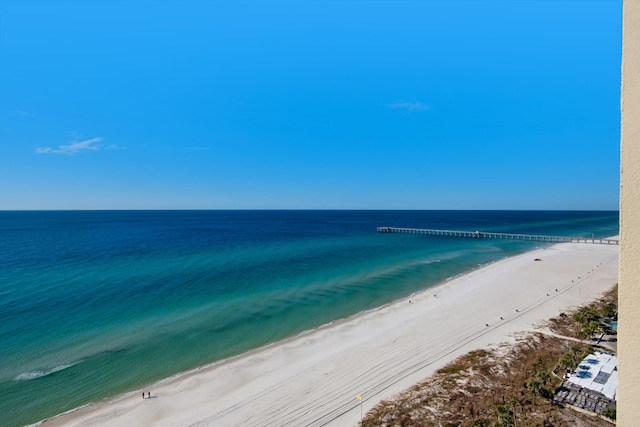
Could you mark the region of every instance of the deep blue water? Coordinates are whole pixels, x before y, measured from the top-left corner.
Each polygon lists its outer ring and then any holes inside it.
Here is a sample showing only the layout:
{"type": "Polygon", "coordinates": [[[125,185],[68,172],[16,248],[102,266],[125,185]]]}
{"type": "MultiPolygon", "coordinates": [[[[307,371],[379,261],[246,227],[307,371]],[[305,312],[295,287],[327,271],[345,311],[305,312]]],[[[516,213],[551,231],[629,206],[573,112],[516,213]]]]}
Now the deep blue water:
{"type": "Polygon", "coordinates": [[[1,425],[24,425],[94,401],[139,388],[163,378],[252,349],[403,297],[490,262],[535,248],[539,243],[376,233],[376,226],[406,227],[600,237],[618,234],[618,212],[484,211],[60,211],[0,212],[0,408],[1,425]]]}

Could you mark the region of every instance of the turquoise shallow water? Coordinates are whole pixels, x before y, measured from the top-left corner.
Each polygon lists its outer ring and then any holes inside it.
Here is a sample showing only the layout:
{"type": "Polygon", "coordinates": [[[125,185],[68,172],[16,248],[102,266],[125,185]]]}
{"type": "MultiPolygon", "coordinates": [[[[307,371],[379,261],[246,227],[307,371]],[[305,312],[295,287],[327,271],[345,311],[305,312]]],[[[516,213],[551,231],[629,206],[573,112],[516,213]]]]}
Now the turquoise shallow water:
{"type": "Polygon", "coordinates": [[[1,425],[26,425],[91,402],[136,389],[166,377],[246,351],[392,301],[482,265],[535,248],[537,243],[464,239],[376,233],[376,226],[413,227],[561,235],[607,237],[618,233],[618,212],[414,211],[144,211],[70,212],[0,212],[0,403],[1,425]]]}

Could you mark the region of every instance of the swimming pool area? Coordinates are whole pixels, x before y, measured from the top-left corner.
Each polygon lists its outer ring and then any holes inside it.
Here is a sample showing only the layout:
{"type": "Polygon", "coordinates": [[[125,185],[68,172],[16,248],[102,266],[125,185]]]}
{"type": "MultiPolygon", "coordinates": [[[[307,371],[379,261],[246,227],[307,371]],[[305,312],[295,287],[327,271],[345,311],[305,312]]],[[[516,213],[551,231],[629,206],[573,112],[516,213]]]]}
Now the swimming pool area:
{"type": "Polygon", "coordinates": [[[616,318],[616,320],[608,318],[604,318],[600,319],[600,321],[603,325],[607,326],[615,330],[617,330],[618,325],[618,321],[616,318]]]}

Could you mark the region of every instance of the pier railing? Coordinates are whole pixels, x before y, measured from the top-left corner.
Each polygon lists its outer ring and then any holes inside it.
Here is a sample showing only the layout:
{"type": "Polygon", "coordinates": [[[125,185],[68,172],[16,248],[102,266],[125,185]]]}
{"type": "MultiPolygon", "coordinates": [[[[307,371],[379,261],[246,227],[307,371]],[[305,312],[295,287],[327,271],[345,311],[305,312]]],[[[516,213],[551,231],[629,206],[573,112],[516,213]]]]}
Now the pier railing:
{"type": "Polygon", "coordinates": [[[534,241],[552,243],[581,243],[600,244],[619,245],[619,240],[609,239],[562,236],[519,234],[492,232],[443,230],[431,229],[403,228],[394,227],[377,227],[377,231],[383,233],[399,233],[454,237],[485,239],[501,239],[527,241],[534,241]]]}

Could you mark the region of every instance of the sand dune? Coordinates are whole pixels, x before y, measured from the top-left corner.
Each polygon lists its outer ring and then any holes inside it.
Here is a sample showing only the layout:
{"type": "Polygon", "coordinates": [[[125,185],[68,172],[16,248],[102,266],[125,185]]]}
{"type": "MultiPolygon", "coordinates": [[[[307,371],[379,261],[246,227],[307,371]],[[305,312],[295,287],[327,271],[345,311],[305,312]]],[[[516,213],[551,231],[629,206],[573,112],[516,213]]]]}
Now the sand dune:
{"type": "Polygon", "coordinates": [[[169,426],[357,426],[361,415],[378,402],[420,381],[458,356],[471,350],[511,340],[514,333],[535,329],[535,325],[567,309],[595,299],[617,282],[619,246],[580,244],[559,244],[498,262],[377,310],[326,326],[302,335],[163,382],[149,388],[154,398],[142,400],[139,391],[107,402],[91,405],[47,421],[44,425],[169,426]]]}

